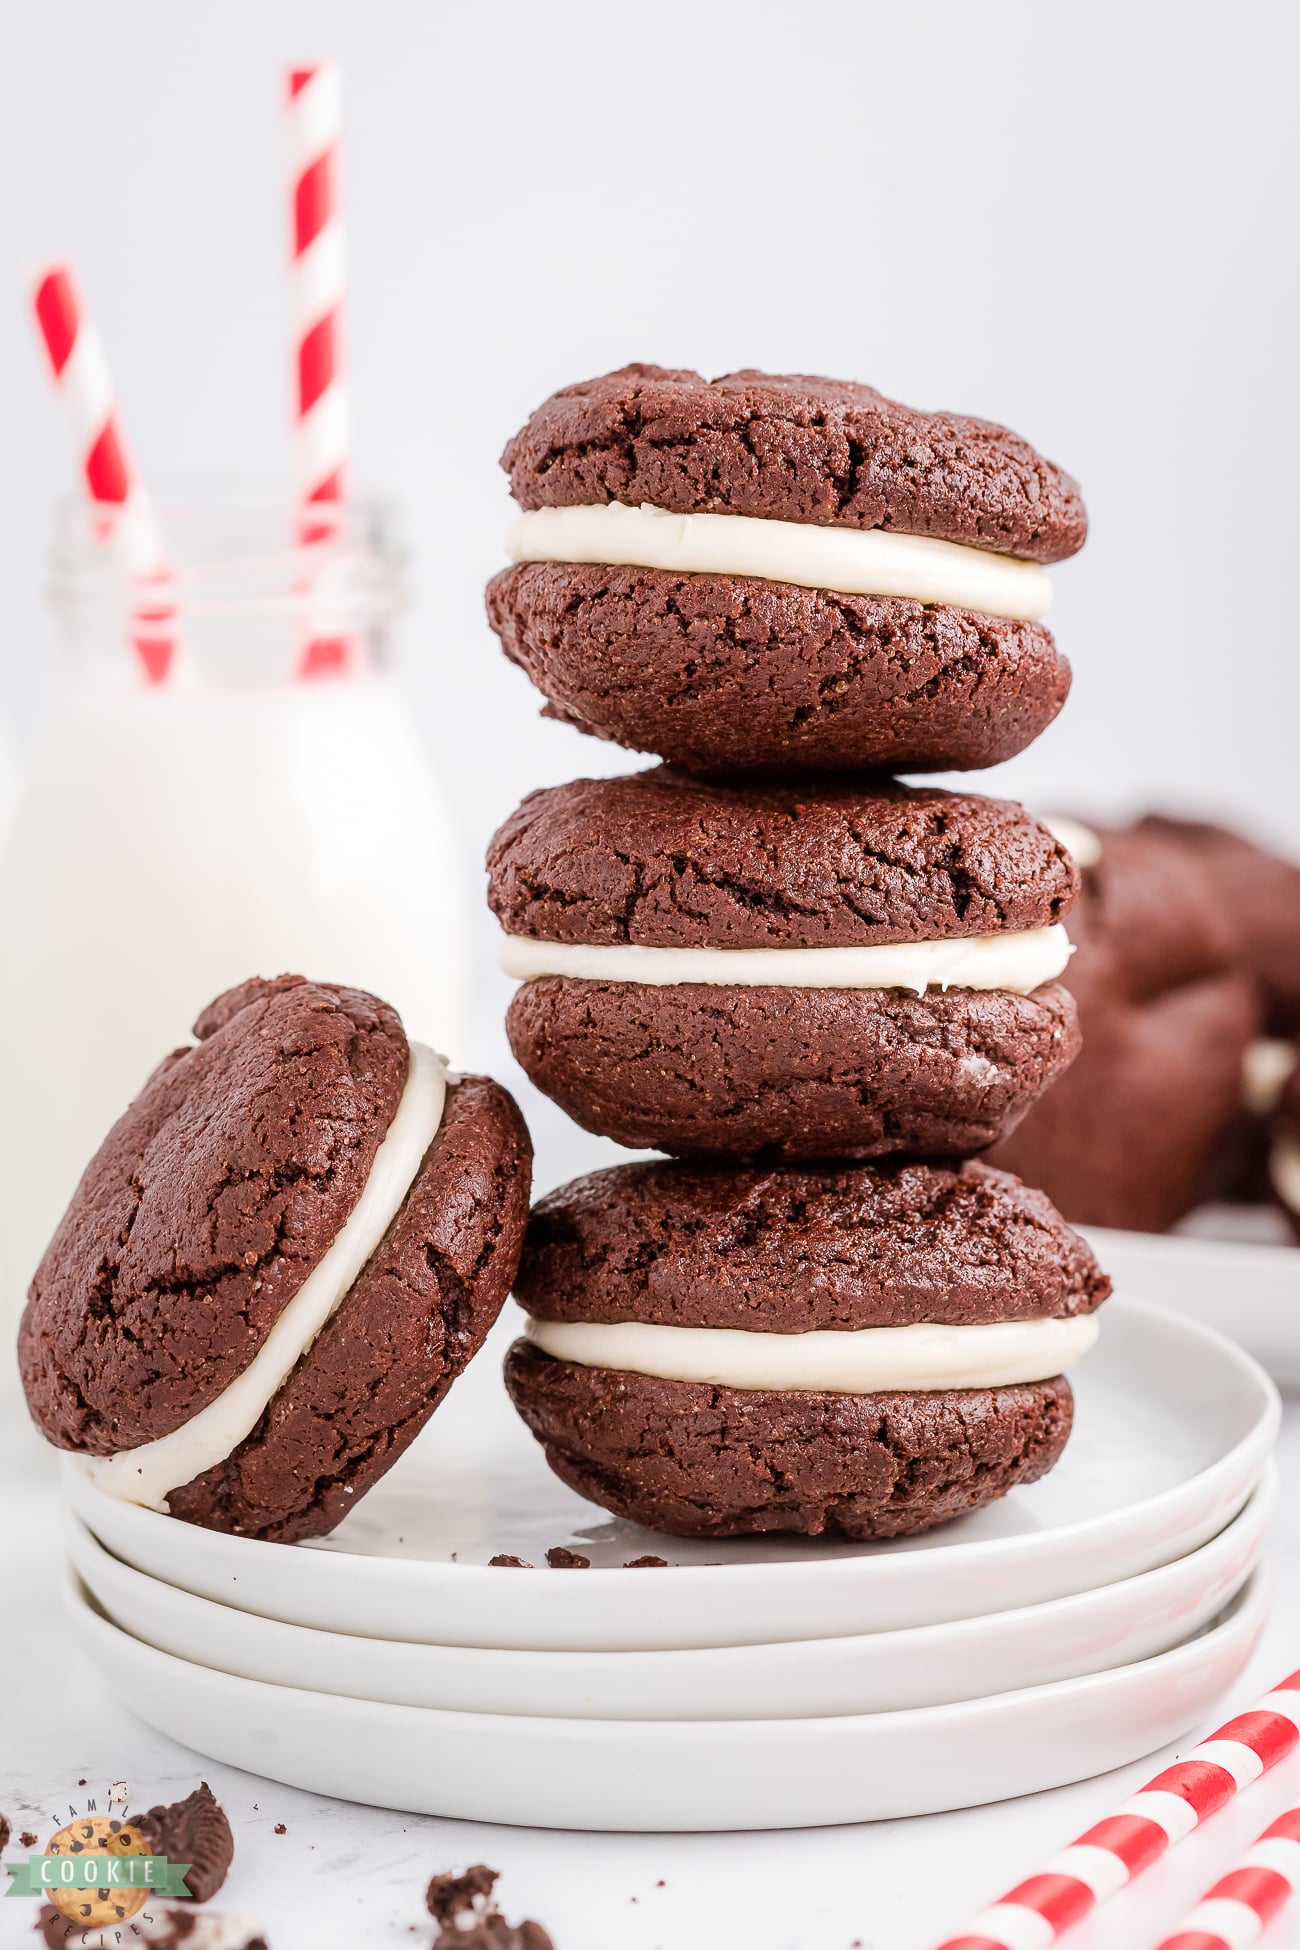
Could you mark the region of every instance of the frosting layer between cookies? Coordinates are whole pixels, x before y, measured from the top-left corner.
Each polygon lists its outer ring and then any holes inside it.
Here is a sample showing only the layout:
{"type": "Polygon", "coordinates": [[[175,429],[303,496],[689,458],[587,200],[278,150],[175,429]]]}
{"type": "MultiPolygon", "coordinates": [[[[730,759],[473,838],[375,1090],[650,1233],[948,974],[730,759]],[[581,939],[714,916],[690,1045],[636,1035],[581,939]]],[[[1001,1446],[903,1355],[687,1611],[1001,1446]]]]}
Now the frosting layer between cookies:
{"type": "Polygon", "coordinates": [[[925,1323],[844,1331],[820,1330],[794,1334],[636,1322],[599,1323],[528,1320],[525,1332],[533,1344],[554,1358],[586,1367],[751,1390],[846,1393],[935,1392],[1038,1382],[1060,1374],[1090,1350],[1099,1333],[1096,1316],[1090,1315],[963,1325],[925,1323]]]}
{"type": "Polygon", "coordinates": [[[1050,607],[1050,579],[1039,564],[947,541],[881,529],[860,529],[728,514],[674,514],[644,503],[638,507],[613,503],[540,508],[518,514],[507,533],[506,548],[512,562],[543,561],[634,566],[676,572],[748,576],[847,594],[911,599],[924,604],[947,604],[1014,620],[1039,621],[1050,607]]]}
{"type": "Polygon", "coordinates": [[[499,964],[506,974],[522,982],[550,976],[661,986],[701,983],[710,985],[841,989],[901,989],[923,994],[929,989],[1000,990],[1025,995],[1062,974],[1072,952],[1065,929],[1061,924],[1015,933],[851,947],[755,949],[660,948],[626,944],[564,943],[505,933],[499,949],[499,964]]]}
{"type": "Polygon", "coordinates": [[[87,1462],[87,1472],[98,1487],[124,1500],[163,1510],[169,1493],[226,1459],[254,1429],[282,1385],[345,1297],[402,1207],[442,1121],[448,1078],[444,1061],[427,1047],[411,1043],[409,1073],[399,1104],[359,1197],[341,1230],[280,1314],[253,1360],[215,1400],[175,1431],[141,1446],[87,1462]]]}

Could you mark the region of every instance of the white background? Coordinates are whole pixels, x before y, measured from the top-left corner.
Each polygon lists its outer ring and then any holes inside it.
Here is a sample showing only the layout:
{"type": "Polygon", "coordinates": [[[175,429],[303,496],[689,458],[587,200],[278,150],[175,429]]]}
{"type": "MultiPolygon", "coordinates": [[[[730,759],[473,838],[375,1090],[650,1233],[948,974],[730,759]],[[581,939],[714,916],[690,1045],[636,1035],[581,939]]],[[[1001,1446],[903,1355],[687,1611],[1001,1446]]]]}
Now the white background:
{"type": "MultiPolygon", "coordinates": [[[[226,0],[64,0],[0,12],[0,709],[22,747],[38,725],[55,648],[40,595],[50,503],[71,478],[63,431],[33,347],[17,274],[25,262],[63,253],[75,259],[115,369],[130,437],[145,478],[283,472],[288,463],[280,71],[286,60],[338,55],[346,83],[345,187],[352,273],[348,321],[360,481],[398,497],[415,557],[416,606],[405,628],[408,665],[476,873],[489,833],[528,788],[635,762],[540,720],[529,684],[504,663],[481,617],[481,585],[499,564],[508,502],[496,460],[504,440],[553,387],[636,358],[721,372],[742,365],[860,377],[918,406],[949,406],[1009,422],[1080,477],[1093,519],[1087,553],[1055,573],[1054,627],[1077,672],[1066,715],[1020,762],[987,780],[1047,807],[1110,811],[1154,803],[1218,810],[1300,847],[1293,573],[1297,468],[1296,14],[1281,1],[1092,0],[1090,5],[663,0],[657,5],[226,0]]],[[[314,1942],[328,1916],[349,1941],[410,1942],[419,1881],[444,1861],[484,1852],[507,1870],[512,1907],[553,1923],[561,1950],[744,1943],[756,1950],[838,1950],[851,1939],[906,1950],[1039,1860],[1150,1770],[1124,1780],[937,1824],[721,1842],[500,1835],[319,1809],[280,1789],[255,1817],[247,1781],[216,1773],[241,1818],[241,1901],[256,1902],[281,1863],[319,1892],[309,1834],[345,1873],[335,1904],[310,1903],[314,1942]],[[289,1819],[290,1838],[266,1840],[267,1809],[289,1819]]],[[[124,1746],[157,1787],[190,1785],[196,1764],[109,1705],[50,1723],[51,1745],[23,1752],[25,1795],[36,1806],[77,1745],[75,1773],[122,1768],[124,1746]]],[[[1246,1809],[1236,1830],[1168,1872],[1159,1922],[1256,1830],[1246,1809]]],[[[61,1653],[47,1562],[10,1673],[61,1653]]],[[[502,986],[483,981],[472,1061],[520,1085],[500,1032],[502,986]]],[[[1278,1622],[1248,1693],[1296,1661],[1278,1622]]],[[[560,1175],[560,1124],[521,1089],[533,1128],[551,1138],[546,1177],[560,1175]]],[[[1144,1902],[1121,1926],[1136,1950],[1158,1932],[1144,1902]]],[[[1078,1942],[1129,1950],[1102,1920],[1078,1942]]],[[[293,1950],[294,1926],[277,1899],[276,1950],[293,1950]]],[[[493,932],[482,915],[477,948],[486,975],[493,932]]]]}
{"type": "MultiPolygon", "coordinates": [[[[343,61],[357,478],[399,497],[416,559],[416,607],[405,628],[407,659],[477,876],[487,836],[528,788],[637,761],[539,719],[533,690],[500,656],[481,616],[481,585],[498,565],[509,502],[495,461],[506,438],[553,387],[636,358],[721,372],[742,365],[856,376],[919,406],[950,406],[1010,422],[1079,476],[1093,520],[1086,553],[1057,571],[1054,625],[1077,673],[1066,714],[1021,761],[985,779],[1045,807],[1211,806],[1300,845],[1294,746],[1300,707],[1290,569],[1298,506],[1296,16],[1286,5],[1095,0],[1089,5],[667,0],[652,8],[553,0],[546,5],[255,0],[182,8],[157,0],[6,8],[0,28],[0,275],[15,278],[0,314],[0,704],[23,742],[37,722],[55,645],[40,599],[49,504],[70,478],[62,427],[34,350],[16,276],[22,263],[65,252],[77,263],[115,367],[130,439],[147,480],[288,468],[280,86],[283,63],[331,52],[343,61]]],[[[487,981],[471,1060],[513,1076],[499,1028],[502,990],[487,981]]]]}

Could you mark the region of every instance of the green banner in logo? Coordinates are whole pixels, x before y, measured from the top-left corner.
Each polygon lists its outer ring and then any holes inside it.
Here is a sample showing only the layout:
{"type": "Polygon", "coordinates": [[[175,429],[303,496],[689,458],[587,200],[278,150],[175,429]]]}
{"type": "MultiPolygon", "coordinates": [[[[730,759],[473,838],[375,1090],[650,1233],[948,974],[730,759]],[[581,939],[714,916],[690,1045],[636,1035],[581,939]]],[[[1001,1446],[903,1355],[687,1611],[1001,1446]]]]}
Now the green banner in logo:
{"type": "Polygon", "coordinates": [[[184,1880],[191,1864],[170,1862],[165,1856],[85,1854],[32,1855],[25,1862],[3,1864],[13,1880],[7,1896],[42,1896],[56,1890],[108,1889],[136,1890],[147,1889],[168,1897],[191,1897],[184,1880]]]}

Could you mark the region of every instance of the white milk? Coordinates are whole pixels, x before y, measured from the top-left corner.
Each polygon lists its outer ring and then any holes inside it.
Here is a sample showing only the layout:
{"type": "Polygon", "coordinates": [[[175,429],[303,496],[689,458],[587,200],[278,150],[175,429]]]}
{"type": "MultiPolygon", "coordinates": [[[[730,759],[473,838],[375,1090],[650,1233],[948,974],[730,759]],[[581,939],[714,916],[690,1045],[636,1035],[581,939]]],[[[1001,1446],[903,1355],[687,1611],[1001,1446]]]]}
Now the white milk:
{"type": "Polygon", "coordinates": [[[299,973],[367,988],[395,1004],[410,1034],[457,1061],[464,1053],[466,922],[456,846],[402,685],[370,654],[360,675],[311,683],[221,684],[218,658],[193,658],[187,681],[151,690],[138,684],[125,657],[73,659],[59,686],[44,738],[34,755],[0,864],[0,1021],[6,1024],[0,1142],[0,1317],[9,1340],[30,1275],[88,1159],[162,1055],[190,1038],[194,1017],[215,994],[253,974],[299,973]]]}

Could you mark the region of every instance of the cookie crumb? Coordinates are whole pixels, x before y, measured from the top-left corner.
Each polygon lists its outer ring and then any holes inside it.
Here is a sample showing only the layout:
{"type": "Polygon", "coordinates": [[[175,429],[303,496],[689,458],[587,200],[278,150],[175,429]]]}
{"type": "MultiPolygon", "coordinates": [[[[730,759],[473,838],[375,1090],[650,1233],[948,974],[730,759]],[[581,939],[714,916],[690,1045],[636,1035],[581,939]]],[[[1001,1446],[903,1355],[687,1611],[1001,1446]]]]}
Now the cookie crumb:
{"type": "Polygon", "coordinates": [[[589,1558],[566,1547],[559,1546],[546,1550],[546,1562],[550,1568],[590,1568],[589,1558]]]}
{"type": "Polygon", "coordinates": [[[278,1835],[283,1835],[287,1833],[286,1823],[280,1822],[275,1824],[273,1832],[278,1835]]]}
{"type": "Polygon", "coordinates": [[[462,1927],[460,1918],[486,1916],[494,1907],[492,1892],[500,1873],[482,1864],[471,1867],[458,1876],[449,1871],[433,1875],[426,1889],[425,1902],[427,1910],[441,1926],[462,1927]]]}
{"type": "Polygon", "coordinates": [[[224,1884],[234,1853],[234,1841],[228,1818],[205,1781],[186,1798],[171,1804],[159,1804],[136,1819],[136,1825],[156,1854],[192,1864],[185,1879],[191,1901],[207,1902],[224,1884]]]}
{"type": "Polygon", "coordinates": [[[522,1568],[535,1568],[532,1564],[518,1556],[510,1554],[496,1554],[488,1560],[489,1567],[522,1568]]]}
{"type": "Polygon", "coordinates": [[[79,1786],[83,1786],[87,1784],[86,1777],[79,1777],[77,1784],[79,1786]]]}
{"type": "Polygon", "coordinates": [[[34,1848],[37,1844],[38,1838],[36,1834],[30,1831],[25,1830],[20,1833],[19,1838],[20,1845],[27,1849],[34,1848]]]}
{"type": "MultiPolygon", "coordinates": [[[[152,1903],[129,1923],[128,1939],[142,1950],[269,1950],[260,1920],[245,1914],[196,1911],[191,1904],[163,1905],[152,1903]]],[[[41,1908],[34,1926],[50,1950],[78,1950],[83,1944],[90,1950],[92,1935],[48,1905],[41,1908]]],[[[95,1931],[93,1937],[94,1950],[107,1950],[109,1939],[107,1931],[95,1931]]]]}
{"type": "Polygon", "coordinates": [[[440,1928],[432,1950],[554,1950],[552,1940],[542,1926],[530,1920],[513,1927],[506,1922],[492,1896],[499,1873],[479,1863],[458,1876],[448,1871],[432,1877],[426,1891],[426,1906],[440,1928]]]}
{"type": "Polygon", "coordinates": [[[668,1568],[667,1560],[654,1555],[644,1555],[624,1563],[623,1568],[668,1568]]]}

